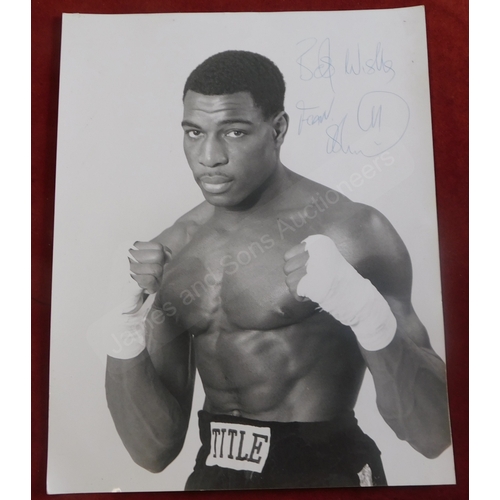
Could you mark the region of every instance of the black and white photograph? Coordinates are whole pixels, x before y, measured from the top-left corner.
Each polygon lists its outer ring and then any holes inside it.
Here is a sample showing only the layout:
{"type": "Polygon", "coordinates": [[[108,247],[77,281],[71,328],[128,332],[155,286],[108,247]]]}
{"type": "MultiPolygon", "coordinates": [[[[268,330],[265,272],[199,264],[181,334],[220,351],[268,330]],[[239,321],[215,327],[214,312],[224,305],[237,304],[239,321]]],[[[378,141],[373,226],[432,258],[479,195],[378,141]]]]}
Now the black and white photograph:
{"type": "Polygon", "coordinates": [[[402,9],[330,12],[110,15],[68,14],[63,15],[58,130],[50,364],[49,432],[47,489],[49,493],[368,487],[455,484],[448,402],[424,7],[402,9]]]}

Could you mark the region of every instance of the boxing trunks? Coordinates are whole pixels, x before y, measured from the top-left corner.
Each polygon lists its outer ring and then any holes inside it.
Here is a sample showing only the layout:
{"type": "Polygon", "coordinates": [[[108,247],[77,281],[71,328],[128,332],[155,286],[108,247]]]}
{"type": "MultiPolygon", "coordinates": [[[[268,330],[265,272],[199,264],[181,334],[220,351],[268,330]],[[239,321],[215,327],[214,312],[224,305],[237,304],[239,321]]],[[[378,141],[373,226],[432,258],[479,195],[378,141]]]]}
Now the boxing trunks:
{"type": "Polygon", "coordinates": [[[363,433],[358,425],[353,412],[347,412],[332,421],[324,422],[264,422],[238,417],[211,414],[205,411],[199,411],[199,428],[202,445],[199,451],[194,469],[186,484],[185,490],[233,490],[244,489],[378,486],[387,485],[379,451],[373,440],[363,433]]]}

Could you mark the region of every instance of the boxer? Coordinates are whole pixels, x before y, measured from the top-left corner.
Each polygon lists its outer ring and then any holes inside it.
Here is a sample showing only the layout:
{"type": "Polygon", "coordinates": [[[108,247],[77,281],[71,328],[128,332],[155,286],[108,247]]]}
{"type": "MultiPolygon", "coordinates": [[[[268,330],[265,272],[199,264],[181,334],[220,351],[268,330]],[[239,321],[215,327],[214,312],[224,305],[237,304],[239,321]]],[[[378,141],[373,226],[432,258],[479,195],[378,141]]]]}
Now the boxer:
{"type": "Polygon", "coordinates": [[[450,444],[444,364],[432,349],[427,332],[411,306],[411,260],[401,238],[382,214],[287,169],[280,160],[280,151],[289,125],[283,105],[285,86],[280,70],[264,56],[244,51],[227,51],[207,59],[189,75],[184,92],[184,150],[195,181],[206,199],[151,242],[136,242],[131,252],[130,269],[137,284],[136,305],[124,313],[123,334],[132,328],[137,342],[130,342],[120,357],[108,356],[106,387],[108,404],[119,435],[134,461],[152,472],[162,471],[177,457],[184,443],[191,410],[195,370],[199,372],[205,394],[204,408],[199,414],[201,448],[185,489],[224,489],[385,485],[386,481],[378,447],[359,429],[353,410],[366,368],[373,374],[380,413],[395,433],[428,458],[438,457],[450,444]]]}

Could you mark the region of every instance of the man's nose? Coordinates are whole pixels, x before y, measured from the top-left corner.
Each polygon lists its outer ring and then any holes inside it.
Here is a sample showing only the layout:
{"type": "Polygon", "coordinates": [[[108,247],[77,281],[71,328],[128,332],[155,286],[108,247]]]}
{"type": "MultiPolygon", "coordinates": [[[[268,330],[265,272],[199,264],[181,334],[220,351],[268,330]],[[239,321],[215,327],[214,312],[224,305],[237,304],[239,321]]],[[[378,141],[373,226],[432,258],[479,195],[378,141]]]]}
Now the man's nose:
{"type": "Polygon", "coordinates": [[[213,138],[207,137],[202,146],[200,154],[200,162],[203,166],[208,167],[217,167],[215,166],[226,164],[228,159],[224,146],[220,142],[219,138],[213,138]]]}

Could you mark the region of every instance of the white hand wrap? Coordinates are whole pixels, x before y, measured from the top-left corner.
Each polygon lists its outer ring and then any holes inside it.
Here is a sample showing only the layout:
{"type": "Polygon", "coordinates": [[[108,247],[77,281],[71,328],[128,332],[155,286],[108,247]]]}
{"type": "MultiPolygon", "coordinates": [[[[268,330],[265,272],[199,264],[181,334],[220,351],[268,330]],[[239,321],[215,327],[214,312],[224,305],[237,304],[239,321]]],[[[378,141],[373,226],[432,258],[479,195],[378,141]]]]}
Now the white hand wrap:
{"type": "Polygon", "coordinates": [[[397,326],[396,320],[387,302],[369,280],[362,277],[343,257],[332,240],[325,235],[312,235],[304,240],[309,256],[306,266],[306,274],[299,282],[297,288],[297,294],[309,298],[343,324],[351,327],[361,346],[368,351],[375,351],[386,347],[392,340],[395,334],[397,326]]]}
{"type": "Polygon", "coordinates": [[[144,295],[135,282],[134,283],[131,279],[124,290],[125,299],[119,307],[114,309],[108,333],[114,341],[108,344],[107,355],[120,359],[130,359],[135,357],[145,349],[146,340],[145,339],[146,328],[145,321],[154,299],[154,294],[147,296],[147,300],[143,302],[144,295]]]}

